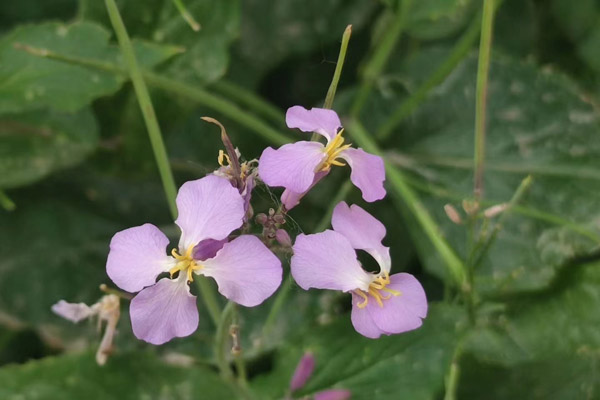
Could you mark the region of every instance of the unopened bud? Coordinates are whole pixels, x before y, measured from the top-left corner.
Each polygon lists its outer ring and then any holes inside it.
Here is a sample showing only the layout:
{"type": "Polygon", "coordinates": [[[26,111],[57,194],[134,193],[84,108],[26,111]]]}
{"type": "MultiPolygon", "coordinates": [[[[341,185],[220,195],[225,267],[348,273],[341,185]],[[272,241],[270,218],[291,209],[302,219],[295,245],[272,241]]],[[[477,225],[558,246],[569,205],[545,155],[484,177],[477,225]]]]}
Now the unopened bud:
{"type": "Polygon", "coordinates": [[[351,391],[344,389],[331,389],[320,392],[316,393],[313,398],[315,400],[347,400],[351,398],[351,391]]]}
{"type": "Polygon", "coordinates": [[[477,201],[473,200],[468,200],[466,199],[462,201],[462,206],[465,212],[470,216],[472,216],[476,214],[479,210],[479,204],[477,201]]]}
{"type": "Polygon", "coordinates": [[[456,224],[462,224],[463,222],[461,217],[455,207],[450,204],[446,204],[444,207],[444,210],[446,214],[451,221],[456,224]]]}
{"type": "Polygon", "coordinates": [[[274,223],[281,224],[285,223],[285,218],[284,216],[280,214],[277,214],[273,216],[274,223]]]}
{"type": "Polygon", "coordinates": [[[296,368],[290,382],[290,391],[293,392],[303,387],[311,376],[314,370],[315,364],[315,360],[313,354],[307,351],[301,359],[296,368]]]}
{"type": "Polygon", "coordinates": [[[267,222],[268,218],[266,214],[262,213],[260,213],[256,215],[255,220],[258,224],[263,225],[267,222]]]}
{"type": "Polygon", "coordinates": [[[508,203],[503,203],[501,204],[495,205],[484,210],[484,216],[487,218],[492,218],[505,211],[508,207],[508,203]]]}
{"type": "Polygon", "coordinates": [[[278,229],[275,234],[275,237],[278,243],[285,247],[290,247],[292,246],[292,242],[290,237],[286,230],[282,229],[278,229]]]}

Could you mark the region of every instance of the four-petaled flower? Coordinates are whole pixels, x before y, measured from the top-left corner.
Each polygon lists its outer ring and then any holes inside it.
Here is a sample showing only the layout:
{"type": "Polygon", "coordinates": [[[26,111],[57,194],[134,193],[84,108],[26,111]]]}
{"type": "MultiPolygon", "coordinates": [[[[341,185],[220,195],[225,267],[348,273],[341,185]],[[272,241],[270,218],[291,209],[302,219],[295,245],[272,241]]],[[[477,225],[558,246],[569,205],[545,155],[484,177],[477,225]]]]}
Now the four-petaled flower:
{"type": "Polygon", "coordinates": [[[303,195],[322,178],[329,173],[331,166],[344,166],[344,159],[351,167],[351,181],[361,190],[364,201],[371,202],[382,199],[386,194],[383,184],[385,177],[384,163],[381,157],[368,153],[361,149],[352,148],[350,144],[344,144],[343,129],[339,118],[335,111],[327,109],[314,108],[307,110],[300,106],[295,106],[288,109],[286,116],[286,123],[289,128],[298,128],[302,131],[318,133],[326,138],[326,145],[315,141],[299,141],[295,143],[285,145],[276,150],[270,147],[264,150],[259,161],[259,176],[268,186],[285,187],[282,202],[288,210],[296,206],[303,195]]]}
{"type": "Polygon", "coordinates": [[[298,236],[293,247],[294,253],[291,262],[291,272],[296,282],[305,290],[312,288],[336,290],[352,293],[352,323],[358,333],[370,338],[377,338],[383,334],[388,335],[409,331],[420,327],[427,314],[427,302],[424,290],[418,281],[412,275],[405,273],[390,275],[391,261],[388,247],[383,246],[382,241],[386,233],[384,225],[356,204],[349,207],[344,201],[335,207],[332,219],[333,230],[328,230],[315,234],[298,236]],[[380,267],[380,272],[376,274],[365,272],[357,258],[356,250],[364,250],[376,260],[380,267]]]}
{"type": "Polygon", "coordinates": [[[138,338],[153,344],[162,344],[174,338],[190,335],[196,330],[198,323],[198,313],[195,296],[191,295],[188,283],[194,279],[194,274],[214,278],[222,295],[238,304],[251,307],[260,304],[280,286],[283,271],[279,260],[256,236],[242,235],[228,242],[228,236],[242,225],[245,214],[244,200],[239,191],[223,178],[211,175],[185,183],[179,190],[176,201],[179,215],[175,222],[182,231],[177,250],[173,249],[170,257],[165,253],[169,240],[156,226],[149,224],[127,229],[115,234],[111,241],[107,264],[107,273],[116,285],[129,292],[139,292],[131,301],[130,314],[133,331],[138,338]],[[161,273],[169,272],[171,278],[156,279],[161,273]]]}

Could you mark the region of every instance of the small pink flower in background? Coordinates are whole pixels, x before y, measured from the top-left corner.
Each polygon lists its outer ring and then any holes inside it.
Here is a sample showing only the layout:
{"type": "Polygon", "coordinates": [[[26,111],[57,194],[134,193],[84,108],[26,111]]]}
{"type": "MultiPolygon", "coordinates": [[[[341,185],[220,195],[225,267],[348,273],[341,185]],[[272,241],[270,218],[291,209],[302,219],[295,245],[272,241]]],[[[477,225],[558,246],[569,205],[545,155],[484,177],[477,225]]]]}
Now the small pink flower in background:
{"type": "Polygon", "coordinates": [[[52,311],[56,314],[75,323],[96,316],[98,317],[98,329],[100,330],[102,322],[106,322],[106,328],[101,342],[96,354],[96,362],[101,366],[105,364],[112,350],[112,344],[117,325],[120,317],[120,301],[118,296],[113,294],[109,294],[102,297],[96,304],[89,306],[84,303],[69,303],[62,299],[51,307],[52,311]]]}
{"type": "Polygon", "coordinates": [[[250,307],[260,304],[280,286],[283,271],[279,260],[256,236],[242,235],[228,242],[229,234],[242,225],[245,214],[245,201],[238,191],[226,179],[211,175],[198,180],[187,182],[180,188],[176,199],[179,216],[175,222],[182,231],[177,250],[173,249],[170,256],[165,253],[170,240],[155,226],[146,224],[119,232],[112,238],[107,263],[107,273],[114,283],[127,292],[140,292],[131,300],[130,313],[133,332],[138,338],[153,344],[162,344],[176,337],[188,336],[196,330],[199,319],[195,296],[190,293],[189,282],[193,281],[195,275],[202,275],[214,278],[222,295],[239,304],[250,307]],[[172,277],[156,280],[159,274],[169,272],[172,277]],[[179,277],[172,278],[177,272],[179,277]]]}
{"type": "Polygon", "coordinates": [[[422,320],[427,314],[427,300],[421,284],[409,273],[400,273],[389,276],[391,261],[388,247],[383,246],[382,241],[386,234],[386,230],[382,223],[357,205],[350,207],[343,201],[335,207],[332,219],[333,230],[328,230],[315,234],[298,236],[293,247],[294,255],[291,260],[291,272],[296,282],[305,290],[312,288],[336,290],[352,293],[352,322],[357,332],[369,338],[377,338],[382,335],[389,335],[414,330],[422,325],[422,320]],[[355,250],[365,250],[376,260],[380,267],[379,273],[373,274],[365,271],[359,262],[355,250]]]}
{"type": "Polygon", "coordinates": [[[371,202],[382,199],[386,194],[383,184],[385,177],[384,161],[378,156],[370,154],[361,149],[352,148],[349,144],[344,144],[343,131],[340,120],[335,111],[327,109],[314,108],[308,110],[300,106],[295,106],[288,109],[286,116],[286,123],[289,128],[298,128],[304,132],[315,132],[325,137],[327,141],[326,145],[313,141],[299,141],[295,143],[285,145],[276,150],[270,147],[264,150],[259,161],[259,176],[268,186],[281,187],[285,188],[282,201],[288,210],[296,206],[303,195],[307,192],[321,179],[328,174],[332,166],[343,166],[345,161],[351,166],[351,181],[361,190],[364,200],[371,202]]]}

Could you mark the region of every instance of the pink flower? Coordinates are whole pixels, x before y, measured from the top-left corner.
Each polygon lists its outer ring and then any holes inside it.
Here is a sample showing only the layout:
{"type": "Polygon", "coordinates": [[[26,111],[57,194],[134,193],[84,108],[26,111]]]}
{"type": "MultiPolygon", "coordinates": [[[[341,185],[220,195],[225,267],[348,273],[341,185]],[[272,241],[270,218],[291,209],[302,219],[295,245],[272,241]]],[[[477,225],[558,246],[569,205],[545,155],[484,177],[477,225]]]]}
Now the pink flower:
{"type": "Polygon", "coordinates": [[[349,207],[344,201],[335,207],[332,219],[333,230],[328,230],[315,234],[298,236],[293,247],[294,253],[291,262],[291,272],[298,285],[306,290],[312,288],[338,290],[352,293],[352,323],[358,333],[370,338],[378,338],[381,334],[388,335],[414,330],[422,325],[422,320],[427,314],[427,302],[424,290],[420,284],[412,275],[405,273],[390,275],[391,261],[388,247],[383,246],[382,241],[386,234],[386,230],[382,223],[357,205],[349,207]],[[355,250],[364,250],[376,260],[380,267],[379,273],[373,274],[365,271],[359,262],[355,250]]]}
{"type": "Polygon", "coordinates": [[[297,128],[305,132],[315,132],[325,137],[327,141],[326,145],[313,141],[299,141],[295,143],[285,145],[276,150],[270,147],[264,150],[259,161],[259,176],[269,186],[280,186],[286,189],[282,197],[282,201],[288,210],[297,205],[301,197],[321,179],[328,174],[332,166],[344,166],[346,161],[351,167],[351,180],[361,191],[365,201],[370,202],[382,199],[386,194],[383,184],[385,177],[384,163],[381,157],[368,153],[361,149],[352,148],[350,144],[344,144],[343,131],[340,120],[335,111],[326,109],[314,108],[307,110],[300,106],[295,106],[288,109],[286,116],[286,122],[289,128],[297,128]]]}
{"type": "Polygon", "coordinates": [[[178,248],[171,251],[171,255],[165,254],[169,240],[155,225],[147,224],[127,229],[115,234],[111,241],[107,264],[107,273],[116,285],[129,292],[140,292],[131,300],[130,313],[133,332],[138,338],[153,344],[162,344],[176,337],[188,336],[196,330],[198,323],[198,313],[195,296],[190,293],[189,282],[193,281],[195,275],[202,275],[214,278],[222,295],[239,304],[250,307],[260,304],[279,287],[282,277],[282,270],[280,260],[255,236],[243,235],[230,241],[226,241],[231,232],[242,225],[245,213],[243,196],[225,179],[211,175],[195,181],[186,182],[179,190],[176,201],[179,214],[176,222],[181,232],[178,248]],[[171,278],[156,280],[158,275],[169,271],[171,278]]]}

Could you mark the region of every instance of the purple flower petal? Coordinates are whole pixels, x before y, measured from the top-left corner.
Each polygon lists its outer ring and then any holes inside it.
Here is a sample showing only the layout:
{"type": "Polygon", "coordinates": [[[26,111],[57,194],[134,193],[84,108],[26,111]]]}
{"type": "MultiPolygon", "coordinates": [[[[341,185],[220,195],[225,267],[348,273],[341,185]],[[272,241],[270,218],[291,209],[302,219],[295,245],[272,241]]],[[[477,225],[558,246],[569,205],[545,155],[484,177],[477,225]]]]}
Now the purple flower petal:
{"type": "Polygon", "coordinates": [[[316,142],[301,141],[294,143],[285,145],[276,150],[270,147],[265,149],[262,154],[259,161],[259,175],[263,182],[269,186],[276,187],[284,187],[294,192],[301,193],[307,191],[310,187],[314,180],[317,167],[319,166],[326,156],[323,144],[316,142]]]}
{"type": "Polygon", "coordinates": [[[195,296],[191,295],[185,279],[172,280],[165,278],[160,280],[154,285],[143,290],[132,299],[130,306],[130,314],[133,331],[137,338],[159,346],[175,337],[184,337],[193,333],[197,329],[199,319],[195,296]]]}
{"type": "Polygon", "coordinates": [[[351,167],[351,180],[355,186],[361,190],[363,199],[368,202],[372,202],[383,199],[386,195],[386,191],[383,185],[385,178],[385,169],[383,160],[381,157],[368,153],[361,149],[349,148],[340,153],[340,157],[345,159],[351,167]]]}
{"type": "Polygon", "coordinates": [[[301,359],[296,368],[290,382],[290,391],[292,392],[296,391],[304,386],[308,380],[312,375],[315,365],[315,359],[312,353],[308,352],[307,351],[301,359]]]}
{"type": "Polygon", "coordinates": [[[122,289],[129,292],[136,292],[155,283],[157,275],[168,270],[174,265],[174,259],[166,254],[166,250],[169,240],[157,227],[151,224],[144,225],[127,229],[116,233],[112,238],[106,266],[107,274],[114,283],[122,289]]]}
{"type": "Polygon", "coordinates": [[[367,251],[380,265],[382,271],[389,272],[391,265],[391,261],[389,252],[389,248],[382,245],[382,241],[386,234],[386,229],[384,225],[365,210],[356,205],[349,206],[344,202],[340,202],[334,209],[332,217],[332,225],[334,230],[344,235],[350,242],[353,248],[367,251]]]}
{"type": "Polygon", "coordinates": [[[256,306],[272,295],[279,286],[282,279],[282,269],[280,260],[255,236],[243,235],[224,245],[214,258],[202,262],[204,268],[200,270],[200,274],[214,278],[218,284],[219,292],[228,299],[244,306],[251,307],[256,306]]]}
{"type": "Polygon", "coordinates": [[[191,246],[197,244],[205,239],[221,240],[226,238],[231,232],[241,226],[245,215],[244,200],[237,189],[233,187],[227,179],[212,175],[209,175],[201,179],[184,183],[179,190],[176,201],[179,215],[175,222],[180,228],[182,232],[179,244],[180,251],[184,252],[191,246]]]}
{"type": "Polygon", "coordinates": [[[80,321],[89,317],[95,313],[93,309],[87,305],[83,303],[69,303],[64,300],[60,300],[60,301],[52,306],[51,309],[54,313],[62,317],[75,323],[80,321]]]}
{"type": "Polygon", "coordinates": [[[312,288],[348,291],[359,288],[367,290],[373,276],[362,269],[356,257],[356,253],[349,242],[342,234],[329,230],[320,233],[307,235],[299,234],[293,247],[294,255],[291,260],[291,272],[298,285],[306,290],[312,288]]]}
{"type": "Polygon", "coordinates": [[[222,240],[206,239],[197,244],[194,248],[192,257],[196,260],[203,261],[207,259],[213,258],[217,253],[228,241],[228,238],[222,240]]]}
{"type": "Polygon", "coordinates": [[[305,132],[315,132],[325,137],[328,142],[333,139],[342,125],[336,112],[332,110],[319,108],[314,108],[308,110],[301,106],[293,106],[286,111],[286,123],[289,128],[297,128],[305,132]]]}
{"type": "Polygon", "coordinates": [[[376,326],[384,333],[391,334],[400,333],[416,329],[422,325],[422,318],[426,318],[428,305],[425,293],[421,285],[415,277],[407,273],[398,273],[390,276],[391,283],[387,287],[393,290],[398,291],[402,294],[398,296],[392,296],[388,299],[383,301],[383,307],[380,307],[374,299],[369,296],[369,302],[365,308],[368,312],[376,326]]]}
{"type": "Polygon", "coordinates": [[[313,395],[313,400],[347,400],[351,398],[351,391],[344,389],[331,389],[323,391],[317,393],[313,395]]]}
{"type": "Polygon", "coordinates": [[[284,191],[281,197],[281,201],[288,211],[298,205],[303,196],[315,186],[321,179],[327,175],[331,171],[320,171],[314,175],[313,181],[309,188],[305,191],[300,193],[292,191],[288,189],[284,190],[284,191]]]}
{"type": "Polygon", "coordinates": [[[381,334],[387,334],[377,327],[366,308],[360,308],[356,305],[364,302],[363,298],[353,293],[352,296],[352,304],[351,321],[356,331],[367,338],[375,339],[380,338],[381,334]]]}

